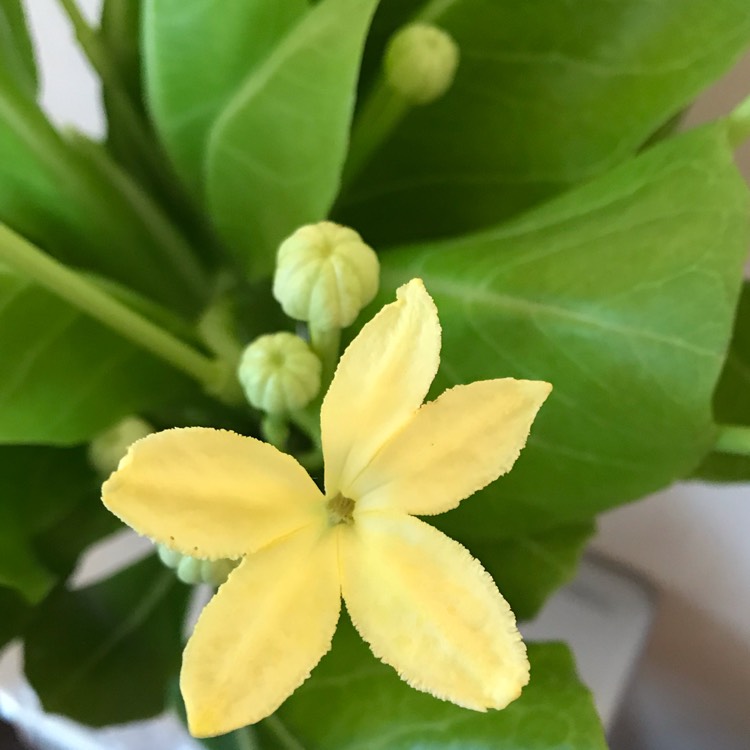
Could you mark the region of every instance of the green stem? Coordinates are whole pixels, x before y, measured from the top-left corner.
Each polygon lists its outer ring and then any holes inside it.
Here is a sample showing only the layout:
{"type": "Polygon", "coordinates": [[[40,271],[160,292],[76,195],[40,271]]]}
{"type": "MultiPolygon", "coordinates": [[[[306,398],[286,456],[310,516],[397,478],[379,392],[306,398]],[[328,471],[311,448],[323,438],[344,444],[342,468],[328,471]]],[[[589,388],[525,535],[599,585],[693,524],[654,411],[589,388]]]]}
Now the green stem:
{"type": "Polygon", "coordinates": [[[289,730],[276,714],[271,715],[261,722],[267,730],[272,734],[279,744],[285,750],[307,750],[289,730]]]}
{"type": "Polygon", "coordinates": [[[727,119],[729,140],[732,146],[739,147],[750,138],[750,97],[748,97],[731,113],[727,119]]]}
{"type": "Polygon", "coordinates": [[[304,409],[293,413],[289,415],[291,421],[310,438],[314,445],[319,451],[322,447],[319,410],[313,404],[304,409]]]}
{"type": "Polygon", "coordinates": [[[720,425],[718,437],[714,449],[716,452],[733,455],[750,456],[750,427],[746,426],[726,425],[720,425]]]}
{"type": "Polygon", "coordinates": [[[261,421],[261,429],[264,440],[280,450],[285,451],[290,432],[288,422],[286,418],[280,415],[270,414],[266,414],[261,421]]]}
{"type": "Polygon", "coordinates": [[[377,150],[386,140],[410,108],[408,103],[387,84],[382,74],[366,100],[358,115],[353,127],[349,152],[342,179],[344,188],[352,184],[377,150]]]}
{"type": "Polygon", "coordinates": [[[257,739],[255,730],[250,726],[234,731],[232,735],[238,750],[260,750],[260,745],[257,739]]]}
{"type": "Polygon", "coordinates": [[[341,343],[341,329],[337,328],[331,329],[320,329],[310,324],[309,329],[311,347],[321,361],[322,366],[320,395],[321,400],[332,380],[338,363],[341,343]]]}
{"type": "Polygon", "coordinates": [[[96,285],[52,258],[7,227],[0,225],[0,262],[32,280],[140,347],[150,352],[202,384],[209,391],[216,393],[223,373],[222,363],[208,358],[106,293],[96,285]]]}

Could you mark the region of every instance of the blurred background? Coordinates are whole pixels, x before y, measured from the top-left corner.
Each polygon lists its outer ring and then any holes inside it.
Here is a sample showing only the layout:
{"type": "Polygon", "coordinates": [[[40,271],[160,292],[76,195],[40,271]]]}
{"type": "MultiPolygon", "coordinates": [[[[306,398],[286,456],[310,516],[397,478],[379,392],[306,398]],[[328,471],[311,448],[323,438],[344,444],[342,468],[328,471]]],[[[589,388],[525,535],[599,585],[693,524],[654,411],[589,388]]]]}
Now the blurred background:
{"type": "MultiPolygon", "coordinates": [[[[648,593],[634,599],[635,616],[629,631],[609,630],[610,641],[595,648],[596,631],[578,628],[576,647],[582,662],[582,673],[597,694],[597,701],[611,712],[611,739],[614,750],[629,748],[644,750],[747,750],[750,746],[750,529],[750,487],[741,485],[718,487],[695,483],[683,484],[603,516],[592,548],[598,558],[619,562],[646,583],[637,590],[648,593]],[[613,641],[627,646],[629,665],[615,664],[618,658],[612,649],[613,641]],[[607,688],[607,674],[618,672],[617,690],[607,688]],[[643,644],[639,639],[650,621],[651,627],[643,644]]],[[[54,0],[27,0],[28,12],[41,56],[44,105],[58,124],[72,124],[94,135],[103,131],[96,81],[77,52],[69,29],[54,0]]],[[[750,92],[750,55],[695,104],[688,117],[687,126],[706,121],[726,113],[750,92]]],[[[608,578],[587,572],[587,582],[628,598],[629,578],[608,578]]],[[[555,602],[541,629],[545,635],[556,628],[552,622],[571,600],[555,602]]],[[[745,176],[750,180],[750,145],[738,154],[745,176]]],[[[80,5],[94,19],[98,16],[99,0],[81,0],[80,5]]],[[[620,610],[609,608],[608,616],[626,626],[620,610]]]]}

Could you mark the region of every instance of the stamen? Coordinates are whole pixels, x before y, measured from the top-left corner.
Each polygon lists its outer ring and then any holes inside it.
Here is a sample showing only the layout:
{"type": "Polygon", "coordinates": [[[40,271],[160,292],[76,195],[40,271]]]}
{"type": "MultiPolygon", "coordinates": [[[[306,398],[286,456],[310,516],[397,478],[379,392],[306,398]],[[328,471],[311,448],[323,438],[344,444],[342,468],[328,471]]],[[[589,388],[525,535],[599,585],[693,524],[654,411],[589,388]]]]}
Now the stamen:
{"type": "Polygon", "coordinates": [[[342,523],[348,525],[354,524],[353,513],[355,506],[355,501],[339,493],[328,501],[327,506],[330,526],[334,526],[342,523]]]}

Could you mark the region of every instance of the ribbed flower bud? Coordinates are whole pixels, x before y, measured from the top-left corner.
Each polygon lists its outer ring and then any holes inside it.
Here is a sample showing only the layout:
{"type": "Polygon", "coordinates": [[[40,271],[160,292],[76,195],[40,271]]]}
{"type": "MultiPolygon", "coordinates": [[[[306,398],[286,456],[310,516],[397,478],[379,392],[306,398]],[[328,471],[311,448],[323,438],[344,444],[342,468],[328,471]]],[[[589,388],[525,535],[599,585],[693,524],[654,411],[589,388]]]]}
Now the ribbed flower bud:
{"type": "Polygon", "coordinates": [[[213,560],[206,560],[184,555],[159,543],[157,547],[157,553],[164,566],[174,570],[178,579],[187,584],[192,585],[204,583],[217,587],[224,583],[233,569],[237,566],[238,561],[226,559],[213,560]]]}
{"type": "Polygon", "coordinates": [[[319,393],[321,382],[321,362],[305,341],[294,334],[282,332],[262,336],[253,341],[243,352],[238,371],[238,377],[249,403],[256,408],[273,415],[286,414],[303,408],[319,393]]]}
{"type": "Polygon", "coordinates": [[[386,50],[384,62],[385,75],[389,85],[411,104],[420,105],[431,103],[445,94],[452,84],[459,61],[459,48],[448,33],[432,25],[423,23],[416,23],[404,27],[392,37],[386,50]]]}
{"type": "Polygon", "coordinates": [[[136,416],[128,416],[109,429],[95,437],[88,446],[88,457],[91,464],[100,474],[107,476],[117,469],[120,460],[124,457],[132,443],[151,434],[154,430],[152,426],[142,419],[136,416]]]}
{"type": "Polygon", "coordinates": [[[353,229],[325,221],[317,224],[303,226],[283,242],[279,249],[273,287],[273,293],[287,315],[297,320],[305,321],[320,330],[340,329],[350,325],[363,307],[375,297],[379,282],[379,264],[376,254],[353,229]]]}

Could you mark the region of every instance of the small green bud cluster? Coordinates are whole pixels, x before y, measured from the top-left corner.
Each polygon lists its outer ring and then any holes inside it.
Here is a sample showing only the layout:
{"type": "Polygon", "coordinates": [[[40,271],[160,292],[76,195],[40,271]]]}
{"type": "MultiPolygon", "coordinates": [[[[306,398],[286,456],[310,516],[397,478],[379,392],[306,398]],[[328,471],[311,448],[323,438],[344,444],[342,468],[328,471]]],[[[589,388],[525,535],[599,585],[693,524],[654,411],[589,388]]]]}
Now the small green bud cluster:
{"type": "Polygon", "coordinates": [[[413,23],[399,30],[391,39],[386,50],[384,62],[385,77],[390,87],[411,105],[424,105],[435,101],[444,95],[452,85],[459,62],[459,49],[451,36],[443,30],[432,25],[424,23],[413,23]]]}
{"type": "Polygon", "coordinates": [[[130,446],[135,442],[154,432],[153,427],[144,420],[136,416],[129,416],[94,438],[88,446],[88,456],[90,464],[103,476],[107,476],[117,469],[119,462],[126,454],[130,446]]]}
{"type": "Polygon", "coordinates": [[[304,408],[319,394],[324,373],[331,377],[338,354],[339,331],[353,322],[363,307],[375,297],[379,282],[379,263],[375,253],[354,230],[328,221],[301,227],[280,245],[273,285],[273,294],[289,317],[307,323],[312,345],[298,336],[287,332],[264,335],[252,342],[243,352],[238,369],[238,378],[250,404],[268,415],[262,426],[267,440],[278,447],[284,444],[288,435],[285,417],[304,408]]]}
{"type": "Polygon", "coordinates": [[[214,587],[218,587],[224,583],[232,571],[237,565],[238,561],[226,559],[221,559],[213,561],[195,558],[182,554],[159,543],[157,547],[157,553],[164,566],[174,570],[178,579],[184,583],[191,585],[206,583],[214,587]]]}

